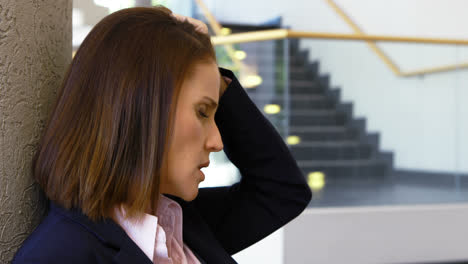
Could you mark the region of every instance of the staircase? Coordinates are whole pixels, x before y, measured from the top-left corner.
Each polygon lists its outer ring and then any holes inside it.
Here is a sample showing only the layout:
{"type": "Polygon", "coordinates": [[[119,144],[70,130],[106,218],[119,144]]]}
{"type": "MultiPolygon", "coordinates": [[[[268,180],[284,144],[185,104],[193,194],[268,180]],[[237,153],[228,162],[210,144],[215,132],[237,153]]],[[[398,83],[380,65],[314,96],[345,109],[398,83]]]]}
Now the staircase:
{"type": "MultiPolygon", "coordinates": [[[[280,132],[288,131],[289,135],[297,136],[301,139],[299,144],[289,146],[305,176],[312,172],[324,172],[327,183],[347,183],[351,182],[368,183],[383,183],[388,177],[392,168],[393,160],[393,154],[379,151],[379,135],[366,133],[366,120],[353,118],[352,110],[353,104],[342,102],[340,98],[340,89],[331,89],[328,76],[319,74],[319,61],[308,61],[308,50],[299,50],[299,40],[289,40],[289,81],[288,97],[290,98],[287,116],[287,125],[284,121],[286,116],[280,114],[274,115],[265,114],[280,132]]],[[[267,41],[263,42],[240,44],[236,47],[247,52],[245,63],[249,65],[258,65],[258,73],[264,80],[260,86],[252,89],[247,89],[248,94],[261,110],[268,104],[278,104],[285,108],[285,94],[281,86],[284,66],[283,46],[277,41],[267,41]]]]}

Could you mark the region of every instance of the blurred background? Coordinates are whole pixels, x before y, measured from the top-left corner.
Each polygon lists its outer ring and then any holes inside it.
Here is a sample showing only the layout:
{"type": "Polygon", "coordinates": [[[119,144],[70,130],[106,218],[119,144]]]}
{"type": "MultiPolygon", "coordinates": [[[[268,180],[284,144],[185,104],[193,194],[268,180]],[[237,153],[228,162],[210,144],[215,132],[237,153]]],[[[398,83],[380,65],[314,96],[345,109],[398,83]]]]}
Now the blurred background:
{"type": "MultiPolygon", "coordinates": [[[[460,0],[420,0],[406,1],[360,0],[258,1],[182,0],[74,0],[73,5],[73,48],[75,52],[94,24],[110,13],[127,7],[165,5],[174,12],[199,19],[208,24],[220,66],[233,70],[253,100],[284,138],[302,170],[313,192],[313,199],[303,215],[266,239],[234,256],[241,263],[386,263],[450,263],[468,261],[466,221],[468,217],[468,138],[468,71],[468,15],[468,2],[460,0]]],[[[239,172],[221,152],[211,156],[212,164],[205,171],[207,177],[200,187],[229,185],[239,180],[239,172]]]]}

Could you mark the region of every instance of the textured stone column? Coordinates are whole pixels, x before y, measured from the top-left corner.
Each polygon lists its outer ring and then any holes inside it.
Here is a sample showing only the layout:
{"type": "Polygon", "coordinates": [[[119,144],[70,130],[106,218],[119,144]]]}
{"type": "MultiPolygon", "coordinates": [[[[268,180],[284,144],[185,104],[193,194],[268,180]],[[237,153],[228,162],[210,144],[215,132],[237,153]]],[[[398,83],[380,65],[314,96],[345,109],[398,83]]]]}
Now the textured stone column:
{"type": "Polygon", "coordinates": [[[31,175],[31,161],[52,106],[66,69],[71,60],[72,49],[72,0],[0,0],[0,7],[0,263],[9,263],[17,249],[38,223],[41,219],[45,211],[43,198],[31,175]]]}

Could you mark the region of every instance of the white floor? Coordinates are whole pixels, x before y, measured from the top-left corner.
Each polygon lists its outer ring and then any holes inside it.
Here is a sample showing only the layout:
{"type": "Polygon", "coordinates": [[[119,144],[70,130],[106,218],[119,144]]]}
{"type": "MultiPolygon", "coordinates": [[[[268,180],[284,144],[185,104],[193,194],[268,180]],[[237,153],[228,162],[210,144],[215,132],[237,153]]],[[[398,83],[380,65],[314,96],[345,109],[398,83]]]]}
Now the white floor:
{"type": "Polygon", "coordinates": [[[284,228],[280,229],[264,239],[248,248],[238,253],[233,256],[236,261],[241,264],[257,264],[261,263],[276,264],[284,264],[284,228]]]}
{"type": "Polygon", "coordinates": [[[283,228],[256,244],[233,256],[240,264],[260,263],[278,264],[345,263],[440,263],[454,261],[468,260],[468,203],[461,204],[427,205],[351,207],[309,208],[301,215],[283,228]]]}
{"type": "Polygon", "coordinates": [[[304,264],[317,263],[325,264],[330,263],[430,263],[438,262],[468,260],[468,203],[462,204],[390,206],[328,208],[318,208],[308,209],[291,223],[285,227],[284,234],[284,263],[304,264]]]}

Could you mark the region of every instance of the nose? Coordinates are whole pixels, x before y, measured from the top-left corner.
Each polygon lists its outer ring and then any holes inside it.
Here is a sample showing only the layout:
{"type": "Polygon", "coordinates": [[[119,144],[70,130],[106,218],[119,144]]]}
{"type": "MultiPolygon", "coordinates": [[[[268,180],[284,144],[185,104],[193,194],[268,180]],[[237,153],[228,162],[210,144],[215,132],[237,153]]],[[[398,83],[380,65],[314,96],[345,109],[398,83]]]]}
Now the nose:
{"type": "Polygon", "coordinates": [[[223,148],[223,144],[219,130],[214,121],[211,127],[210,125],[210,129],[205,145],[206,149],[210,151],[211,152],[218,152],[222,150],[223,148]]]}

